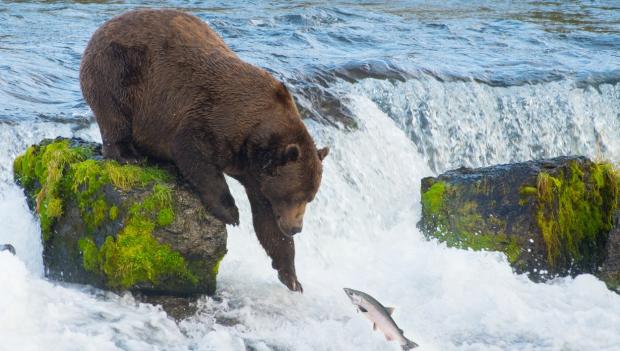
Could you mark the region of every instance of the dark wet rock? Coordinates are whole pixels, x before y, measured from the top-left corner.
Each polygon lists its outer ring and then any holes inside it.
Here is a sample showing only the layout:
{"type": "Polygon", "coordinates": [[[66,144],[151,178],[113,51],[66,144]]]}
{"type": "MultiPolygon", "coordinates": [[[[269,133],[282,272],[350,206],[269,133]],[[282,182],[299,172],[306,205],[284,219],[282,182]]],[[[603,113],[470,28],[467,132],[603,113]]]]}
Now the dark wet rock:
{"type": "Polygon", "coordinates": [[[347,92],[336,89],[334,83],[341,80],[351,83],[356,83],[365,79],[373,79],[395,81],[404,81],[412,77],[409,73],[390,62],[381,60],[353,60],[338,66],[322,67],[316,67],[309,71],[286,80],[294,94],[302,118],[309,119],[328,125],[349,129],[357,129],[357,124],[354,114],[348,107],[347,92]]]}
{"type": "Polygon", "coordinates": [[[321,77],[306,77],[299,80],[295,79],[289,80],[294,96],[296,104],[302,118],[313,120],[320,123],[336,127],[348,129],[357,129],[357,124],[353,112],[346,106],[347,99],[344,93],[335,92],[326,86],[320,83],[321,77]]]}
{"type": "Polygon", "coordinates": [[[160,295],[136,295],[136,299],[142,302],[160,306],[170,317],[176,321],[180,321],[191,316],[195,315],[198,309],[197,299],[193,297],[162,296],[160,295]]]}
{"type": "Polygon", "coordinates": [[[227,235],[225,225],[206,212],[199,199],[189,187],[180,181],[172,168],[150,165],[120,165],[113,161],[101,159],[100,145],[77,139],[57,138],[32,146],[14,161],[15,180],[24,188],[30,207],[39,215],[44,249],[43,256],[47,276],[55,280],[92,285],[99,288],[115,290],[127,290],[150,295],[164,295],[185,296],[214,293],[219,264],[225,253],[227,235]]]}
{"type": "Polygon", "coordinates": [[[12,244],[0,244],[0,251],[8,251],[14,255],[16,255],[16,251],[12,244]]]}
{"type": "Polygon", "coordinates": [[[618,202],[618,177],[614,168],[608,163],[595,163],[583,157],[559,157],[553,159],[533,161],[474,169],[462,168],[444,173],[437,177],[430,177],[422,179],[422,218],[418,225],[426,236],[446,242],[449,246],[479,250],[503,251],[516,272],[524,272],[536,282],[554,277],[590,273],[598,275],[607,281],[620,272],[620,241],[617,228],[613,230],[618,202]]]}
{"type": "Polygon", "coordinates": [[[607,284],[610,288],[620,292],[620,211],[617,211],[614,220],[614,226],[609,234],[606,252],[606,256],[600,271],[600,276],[607,284]]]}
{"type": "Polygon", "coordinates": [[[352,83],[368,78],[382,80],[398,81],[403,82],[412,77],[412,75],[390,62],[382,60],[355,60],[336,67],[332,69],[333,75],[352,83]]]}

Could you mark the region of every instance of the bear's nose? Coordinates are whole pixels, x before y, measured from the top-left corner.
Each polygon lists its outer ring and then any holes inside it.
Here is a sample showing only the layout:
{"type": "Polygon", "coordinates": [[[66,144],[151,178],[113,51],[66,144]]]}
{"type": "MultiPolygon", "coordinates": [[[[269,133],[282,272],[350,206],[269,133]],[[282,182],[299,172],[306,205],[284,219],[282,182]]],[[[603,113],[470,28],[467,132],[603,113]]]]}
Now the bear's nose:
{"type": "Polygon", "coordinates": [[[301,232],[302,231],[302,227],[294,227],[292,228],[291,229],[291,235],[294,235],[301,232]]]}

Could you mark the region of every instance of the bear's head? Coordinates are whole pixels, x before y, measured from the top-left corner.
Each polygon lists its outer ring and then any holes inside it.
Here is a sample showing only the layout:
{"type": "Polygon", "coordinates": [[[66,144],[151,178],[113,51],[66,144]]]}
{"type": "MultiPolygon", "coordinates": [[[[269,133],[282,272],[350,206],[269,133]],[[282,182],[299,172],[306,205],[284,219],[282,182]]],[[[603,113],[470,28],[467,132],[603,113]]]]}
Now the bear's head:
{"type": "Polygon", "coordinates": [[[255,166],[255,175],[260,191],[269,202],[280,230],[287,235],[294,235],[302,230],[306,205],[313,200],[320,186],[322,175],[322,162],[329,152],[328,148],[317,149],[300,116],[292,97],[284,85],[280,83],[276,88],[275,99],[272,103],[268,105],[266,122],[255,130],[256,144],[255,152],[252,157],[252,162],[255,166]]]}
{"type": "Polygon", "coordinates": [[[282,232],[288,235],[293,235],[301,232],[306,205],[313,200],[320,186],[322,175],[322,162],[329,152],[327,147],[317,150],[314,144],[308,145],[292,143],[283,146],[264,170],[259,180],[261,192],[269,201],[279,227],[282,232]]]}

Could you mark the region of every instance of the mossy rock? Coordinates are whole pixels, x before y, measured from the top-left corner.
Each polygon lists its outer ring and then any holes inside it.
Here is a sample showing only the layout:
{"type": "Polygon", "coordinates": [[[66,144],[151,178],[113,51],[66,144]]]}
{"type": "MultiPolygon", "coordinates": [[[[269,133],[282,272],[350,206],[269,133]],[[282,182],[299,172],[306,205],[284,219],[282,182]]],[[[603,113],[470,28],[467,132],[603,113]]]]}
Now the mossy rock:
{"type": "Polygon", "coordinates": [[[617,211],[614,220],[614,226],[610,232],[608,239],[605,259],[600,270],[599,277],[607,283],[608,287],[620,293],[620,211],[617,211]]]}
{"type": "Polygon", "coordinates": [[[101,159],[100,145],[77,139],[46,140],[30,147],[14,161],[14,178],[24,188],[30,208],[39,214],[44,250],[44,262],[47,276],[57,280],[87,284],[113,290],[130,290],[147,294],[185,296],[214,293],[219,264],[226,252],[227,235],[225,225],[206,212],[199,199],[176,175],[170,166],[168,170],[156,166],[120,165],[114,161],[101,159]]]}
{"type": "Polygon", "coordinates": [[[597,274],[610,283],[606,277],[614,275],[612,269],[603,276],[599,268],[616,252],[609,253],[610,233],[614,227],[619,197],[619,179],[615,169],[610,164],[593,162],[583,157],[560,157],[552,159],[533,161],[475,169],[463,168],[447,172],[437,177],[423,178],[422,183],[422,218],[418,225],[427,237],[445,241],[449,246],[479,250],[503,251],[517,272],[526,272],[535,281],[548,279],[553,277],[586,273],[597,274]]]}

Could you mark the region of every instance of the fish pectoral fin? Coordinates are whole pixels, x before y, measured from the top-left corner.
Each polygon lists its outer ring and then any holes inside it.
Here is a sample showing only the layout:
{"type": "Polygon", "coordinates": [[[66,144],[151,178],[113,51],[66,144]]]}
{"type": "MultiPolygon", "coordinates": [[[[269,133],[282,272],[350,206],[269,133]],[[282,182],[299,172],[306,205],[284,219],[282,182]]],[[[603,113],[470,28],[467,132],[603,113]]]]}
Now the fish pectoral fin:
{"type": "Polygon", "coordinates": [[[395,309],[394,307],[386,307],[386,309],[390,316],[391,315],[392,315],[395,309]]]}
{"type": "Polygon", "coordinates": [[[376,331],[377,330],[377,326],[376,323],[373,323],[373,331],[376,331]]]}
{"type": "Polygon", "coordinates": [[[360,306],[359,305],[358,310],[363,313],[367,313],[369,311],[364,308],[365,307],[360,306]]]}
{"type": "Polygon", "coordinates": [[[387,334],[384,334],[385,337],[387,341],[390,341],[394,340],[392,337],[387,334]]]}

